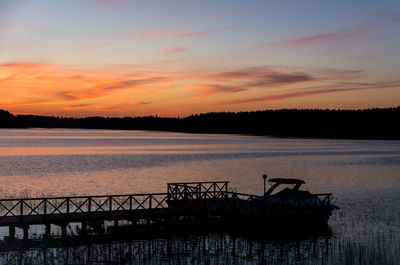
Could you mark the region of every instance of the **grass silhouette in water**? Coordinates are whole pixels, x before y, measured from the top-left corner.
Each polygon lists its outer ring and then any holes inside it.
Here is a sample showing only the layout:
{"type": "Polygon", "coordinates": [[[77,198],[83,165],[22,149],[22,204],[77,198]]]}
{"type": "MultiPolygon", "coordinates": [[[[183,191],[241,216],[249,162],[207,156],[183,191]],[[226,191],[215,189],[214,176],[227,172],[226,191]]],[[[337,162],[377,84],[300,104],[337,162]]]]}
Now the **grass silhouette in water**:
{"type": "Polygon", "coordinates": [[[172,235],[164,237],[151,237],[139,239],[124,240],[86,241],[79,244],[61,245],[43,245],[39,247],[27,249],[22,248],[11,251],[0,251],[0,264],[7,264],[268,264],[272,265],[281,264],[322,264],[358,264],[373,265],[377,264],[388,265],[396,264],[400,257],[400,243],[398,231],[400,220],[386,219],[371,216],[367,223],[364,216],[355,217],[338,214],[335,218],[342,223],[333,236],[316,236],[307,238],[263,239],[259,237],[246,236],[239,234],[215,233],[201,233],[189,235],[172,235]],[[353,227],[366,225],[366,230],[358,234],[356,239],[351,237],[353,227]],[[368,226],[379,226],[381,222],[387,222],[384,230],[376,231],[368,226]]]}

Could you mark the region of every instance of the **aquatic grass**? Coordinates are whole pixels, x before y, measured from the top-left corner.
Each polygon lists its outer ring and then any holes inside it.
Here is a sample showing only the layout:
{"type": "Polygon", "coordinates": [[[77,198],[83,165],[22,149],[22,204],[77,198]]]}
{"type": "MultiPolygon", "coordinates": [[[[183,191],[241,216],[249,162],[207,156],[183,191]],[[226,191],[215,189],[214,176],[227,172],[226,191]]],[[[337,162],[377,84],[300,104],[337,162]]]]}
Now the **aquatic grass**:
{"type": "MultiPolygon", "coordinates": [[[[21,242],[17,241],[7,244],[14,244],[12,250],[0,249],[0,264],[144,264],[260,264],[275,265],[279,264],[298,265],[308,264],[321,265],[351,264],[374,265],[392,265],[397,263],[400,258],[400,215],[384,216],[376,214],[357,214],[347,211],[336,211],[330,219],[330,225],[333,232],[332,236],[319,236],[306,238],[278,239],[265,239],[248,235],[236,234],[199,234],[161,238],[148,238],[139,240],[133,239],[129,241],[114,241],[102,243],[94,243],[60,247],[45,247],[33,249],[24,249],[21,242]]],[[[39,239],[41,227],[34,231],[39,239]]],[[[112,226],[112,222],[106,222],[105,226],[112,226]]],[[[122,226],[130,222],[121,222],[122,226]]]]}
{"type": "Polygon", "coordinates": [[[0,264],[258,264],[275,265],[280,264],[297,265],[310,264],[321,265],[352,264],[373,265],[377,264],[388,265],[396,264],[400,257],[400,245],[399,220],[391,218],[353,216],[341,215],[338,224],[332,223],[333,229],[340,228],[334,232],[334,236],[320,237],[314,237],[306,239],[284,239],[264,240],[243,235],[223,234],[201,234],[186,236],[176,236],[165,238],[150,238],[138,240],[122,241],[116,241],[60,247],[32,249],[17,251],[0,252],[0,264]],[[381,228],[368,230],[371,225],[376,225],[381,228]],[[352,227],[366,226],[352,232],[352,227]],[[362,224],[363,220],[367,220],[366,224],[362,224]],[[352,220],[353,224],[347,221],[352,220]]]}

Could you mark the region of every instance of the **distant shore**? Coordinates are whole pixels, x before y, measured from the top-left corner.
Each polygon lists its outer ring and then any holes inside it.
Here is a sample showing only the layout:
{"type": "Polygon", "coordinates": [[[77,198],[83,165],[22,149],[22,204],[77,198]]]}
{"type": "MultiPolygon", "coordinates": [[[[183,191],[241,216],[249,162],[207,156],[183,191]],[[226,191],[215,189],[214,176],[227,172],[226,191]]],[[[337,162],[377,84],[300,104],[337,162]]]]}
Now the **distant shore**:
{"type": "Polygon", "coordinates": [[[168,131],[195,133],[245,134],[280,137],[311,138],[342,139],[365,139],[400,140],[400,106],[395,108],[378,108],[357,110],[287,109],[244,112],[219,112],[193,115],[182,118],[169,118],[153,116],[116,118],[100,117],[75,118],[31,115],[15,115],[5,110],[0,110],[0,128],[65,128],[98,129],[139,130],[168,131]]]}

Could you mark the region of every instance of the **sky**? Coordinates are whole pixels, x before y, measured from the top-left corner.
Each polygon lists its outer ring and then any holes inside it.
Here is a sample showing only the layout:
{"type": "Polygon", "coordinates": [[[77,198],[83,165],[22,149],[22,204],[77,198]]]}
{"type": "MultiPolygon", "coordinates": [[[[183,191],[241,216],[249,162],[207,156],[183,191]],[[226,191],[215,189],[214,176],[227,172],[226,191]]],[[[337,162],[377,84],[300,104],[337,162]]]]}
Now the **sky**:
{"type": "Polygon", "coordinates": [[[400,1],[376,0],[351,1],[239,0],[198,1],[184,0],[12,0],[0,0],[0,108],[15,114],[51,115],[69,117],[98,116],[117,117],[154,115],[172,117],[181,117],[198,113],[229,111],[246,111],[288,108],[358,109],[377,107],[396,107],[400,105],[400,1]]]}

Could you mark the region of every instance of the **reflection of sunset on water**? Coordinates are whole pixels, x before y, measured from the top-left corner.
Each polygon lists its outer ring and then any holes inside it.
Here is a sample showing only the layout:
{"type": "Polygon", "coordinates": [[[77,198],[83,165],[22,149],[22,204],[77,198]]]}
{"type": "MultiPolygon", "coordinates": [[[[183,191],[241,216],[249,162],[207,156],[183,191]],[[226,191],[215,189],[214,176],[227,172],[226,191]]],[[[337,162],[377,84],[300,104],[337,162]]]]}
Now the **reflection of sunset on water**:
{"type": "Polygon", "coordinates": [[[372,193],[390,192],[389,197],[398,188],[399,158],[399,147],[396,141],[321,140],[305,139],[285,139],[232,135],[169,133],[138,131],[126,131],[45,129],[11,130],[6,129],[0,131],[2,192],[18,194],[27,190],[34,194],[46,193],[64,195],[139,193],[164,191],[166,182],[218,180],[231,180],[231,186],[236,187],[243,192],[262,194],[261,175],[265,173],[272,177],[288,177],[303,178],[306,182],[306,188],[313,192],[326,191],[326,187],[338,197],[355,196],[364,198],[372,193]]]}

